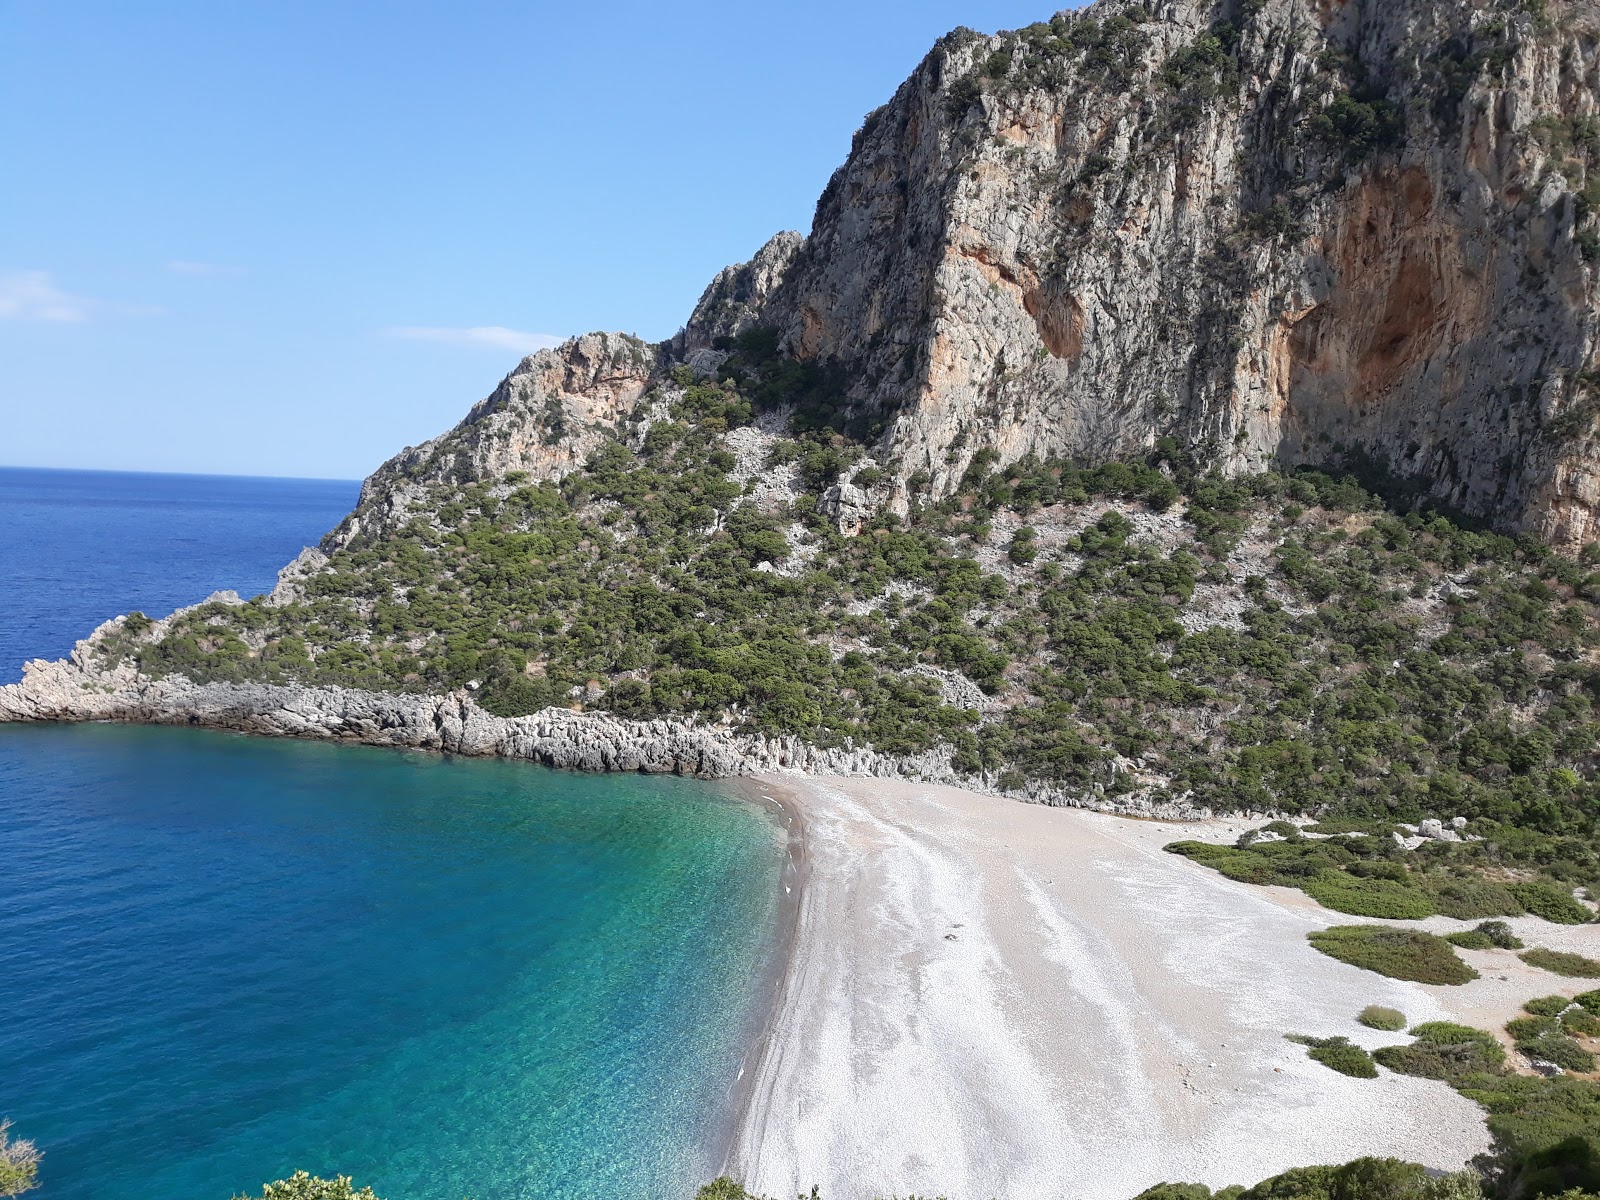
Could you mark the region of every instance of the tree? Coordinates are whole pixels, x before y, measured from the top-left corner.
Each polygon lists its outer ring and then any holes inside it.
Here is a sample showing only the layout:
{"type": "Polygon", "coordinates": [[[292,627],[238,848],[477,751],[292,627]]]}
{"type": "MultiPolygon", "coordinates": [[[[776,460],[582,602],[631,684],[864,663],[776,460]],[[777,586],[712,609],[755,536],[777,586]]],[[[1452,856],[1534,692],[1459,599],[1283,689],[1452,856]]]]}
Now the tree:
{"type": "Polygon", "coordinates": [[[38,1167],[42,1154],[30,1140],[10,1138],[9,1131],[12,1123],[8,1120],[0,1120],[0,1196],[15,1197],[38,1186],[38,1167]]]}
{"type": "Polygon", "coordinates": [[[370,1187],[355,1190],[350,1176],[337,1176],[332,1179],[316,1178],[303,1170],[296,1172],[288,1179],[265,1184],[261,1196],[236,1196],[232,1200],[379,1200],[370,1187]]]}

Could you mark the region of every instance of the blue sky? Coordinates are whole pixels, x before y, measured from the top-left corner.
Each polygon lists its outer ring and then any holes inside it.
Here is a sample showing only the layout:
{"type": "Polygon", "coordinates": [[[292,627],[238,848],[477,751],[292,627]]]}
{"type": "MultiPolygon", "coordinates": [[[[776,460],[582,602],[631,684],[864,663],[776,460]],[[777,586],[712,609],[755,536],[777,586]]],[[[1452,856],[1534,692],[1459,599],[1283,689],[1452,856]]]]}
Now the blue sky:
{"type": "Polygon", "coordinates": [[[960,23],[989,32],[1049,17],[1049,0],[811,0],[805,3],[576,4],[327,0],[242,4],[195,0],[0,0],[0,464],[358,478],[395,450],[446,429],[513,367],[531,336],[614,328],[654,339],[673,333],[717,268],[746,257],[779,228],[807,229],[816,198],[865,113],[885,100],[939,35],[960,23]]]}

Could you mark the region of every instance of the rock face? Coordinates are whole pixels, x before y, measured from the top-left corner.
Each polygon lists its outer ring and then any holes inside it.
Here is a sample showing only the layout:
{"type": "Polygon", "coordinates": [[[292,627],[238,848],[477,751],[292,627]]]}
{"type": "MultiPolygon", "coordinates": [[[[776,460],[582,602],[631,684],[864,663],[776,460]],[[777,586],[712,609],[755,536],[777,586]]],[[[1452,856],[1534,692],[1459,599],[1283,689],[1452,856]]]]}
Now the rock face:
{"type": "Polygon", "coordinates": [[[588,457],[598,445],[632,415],[655,376],[662,359],[659,348],[626,334],[592,333],[529,356],[454,429],[419,446],[407,448],[384,464],[364,482],[358,509],[324,540],[323,548],[330,551],[347,545],[361,533],[390,528],[407,521],[409,508],[432,480],[460,481],[502,477],[518,470],[534,478],[559,478],[588,457]]]}
{"type": "Polygon", "coordinates": [[[1009,461],[1031,451],[1099,459],[1146,450],[1161,436],[1176,436],[1236,471],[1361,455],[1453,507],[1572,547],[1600,537],[1591,367],[1596,329],[1596,271],[1584,254],[1597,103],[1597,17],[1593,5],[1322,0],[1134,5],[1103,0],[1084,13],[1009,37],[948,36],[886,106],[871,115],[819,205],[813,232],[769,300],[749,318],[779,327],[792,354],[847,363],[859,403],[894,415],[885,453],[947,488],[983,448],[1009,461]],[[1355,126],[1374,117],[1393,128],[1367,140],[1355,126]]]}
{"type": "Polygon", "coordinates": [[[677,362],[699,362],[720,339],[759,324],[779,330],[787,354],[840,366],[856,408],[886,420],[877,458],[893,464],[900,512],[910,484],[944,495],[981,450],[1007,463],[1032,452],[1096,460],[1142,452],[1169,436],[1229,472],[1283,463],[1351,464],[1473,516],[1572,548],[1600,537],[1600,376],[1594,371],[1599,184],[1600,15],[1580,0],[1162,0],[1101,0],[1086,10],[993,38],[959,30],[941,41],[890,101],[869,117],[819,203],[811,235],[779,234],[748,263],[719,273],[680,335],[659,347],[593,334],[529,359],[454,432],[389,462],[370,482],[365,505],[376,516],[429,474],[521,470],[552,477],[571,467],[677,362]]]}

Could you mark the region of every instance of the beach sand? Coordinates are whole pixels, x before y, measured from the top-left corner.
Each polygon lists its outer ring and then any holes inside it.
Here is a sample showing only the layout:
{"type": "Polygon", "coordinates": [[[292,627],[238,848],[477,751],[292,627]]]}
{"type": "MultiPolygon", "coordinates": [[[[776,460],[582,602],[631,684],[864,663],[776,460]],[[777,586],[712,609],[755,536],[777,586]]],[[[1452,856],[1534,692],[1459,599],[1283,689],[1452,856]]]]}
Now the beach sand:
{"type": "MultiPolygon", "coordinates": [[[[1463,988],[1428,987],[1387,979],[1319,955],[1304,939],[1310,929],[1355,920],[1320,908],[1299,892],[1239,884],[1160,849],[1166,842],[1196,835],[1229,842],[1248,825],[1223,821],[1195,827],[1035,806],[946,787],[897,781],[770,776],[755,781],[755,793],[780,799],[804,820],[795,927],[772,1021],[742,1083],[746,1106],[729,1156],[728,1171],[758,1194],[787,1198],[819,1184],[826,1200],[917,1194],[964,1200],[1126,1200],[1159,1180],[1248,1184],[1293,1166],[1386,1154],[1453,1170],[1489,1146],[1481,1109],[1442,1084],[1383,1073],[1374,1081],[1348,1078],[1312,1061],[1283,1034],[1345,1035],[1369,1048],[1404,1040],[1357,1025],[1355,1014],[1372,1002],[1399,1007],[1413,1022],[1462,1016],[1480,1024],[1511,1017],[1524,998],[1592,986],[1529,969],[1504,952],[1464,955],[1487,974],[1463,988]]],[[[1597,952],[1600,932],[1520,922],[1543,945],[1597,952]]],[[[1437,918],[1419,925],[1449,930],[1465,926],[1437,918]]]]}

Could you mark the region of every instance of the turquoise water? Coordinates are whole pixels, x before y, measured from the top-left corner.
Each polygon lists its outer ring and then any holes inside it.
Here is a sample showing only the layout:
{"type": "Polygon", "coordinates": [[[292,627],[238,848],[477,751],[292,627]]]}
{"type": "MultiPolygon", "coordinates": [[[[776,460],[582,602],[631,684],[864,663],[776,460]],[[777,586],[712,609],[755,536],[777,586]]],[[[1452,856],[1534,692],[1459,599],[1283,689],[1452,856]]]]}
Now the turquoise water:
{"type": "Polygon", "coordinates": [[[783,852],[775,821],[709,786],[671,778],[566,775],[529,766],[170,729],[0,726],[0,1111],[45,1150],[43,1200],[222,1200],[298,1168],[351,1174],[391,1200],[687,1196],[714,1166],[705,1149],[726,1109],[774,926],[783,852]]]}

